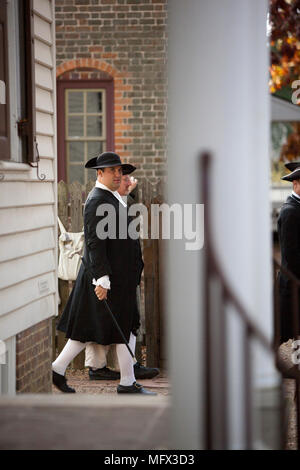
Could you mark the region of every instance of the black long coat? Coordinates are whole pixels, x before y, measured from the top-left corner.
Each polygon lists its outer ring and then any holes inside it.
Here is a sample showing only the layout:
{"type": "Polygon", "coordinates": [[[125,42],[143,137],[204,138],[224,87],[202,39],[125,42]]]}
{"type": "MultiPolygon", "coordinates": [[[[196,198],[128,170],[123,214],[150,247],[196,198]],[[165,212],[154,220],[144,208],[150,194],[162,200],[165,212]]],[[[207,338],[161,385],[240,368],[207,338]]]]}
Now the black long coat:
{"type": "MultiPolygon", "coordinates": [[[[293,196],[289,196],[281,209],[278,221],[278,231],[281,250],[281,261],[282,265],[300,280],[300,202],[293,196]]],[[[292,282],[288,277],[281,272],[279,281],[280,303],[281,342],[284,342],[294,337],[293,326],[292,297],[292,282]]],[[[298,289],[299,306],[300,304],[300,293],[298,289]]]]}
{"type": "MultiPolygon", "coordinates": [[[[140,325],[139,314],[136,299],[136,288],[140,281],[142,270],[144,265],[142,258],[139,240],[134,240],[129,237],[120,238],[119,229],[119,216],[125,220],[126,228],[132,219],[128,215],[127,210],[116,198],[111,192],[95,186],[89,194],[85,204],[84,213],[84,233],[85,237],[84,260],[96,279],[109,274],[111,288],[108,292],[107,301],[128,342],[131,330],[135,334],[140,325]],[[116,210],[116,239],[111,232],[107,239],[101,239],[96,235],[97,224],[106,217],[107,213],[96,215],[97,208],[104,204],[108,204],[116,210]]],[[[57,327],[61,331],[66,332],[66,337],[83,342],[89,341],[104,345],[124,342],[109,315],[102,301],[99,301],[94,291],[95,287],[92,283],[92,276],[82,263],[74,286],[57,327]]],[[[107,231],[108,224],[104,230],[107,231]]]]}

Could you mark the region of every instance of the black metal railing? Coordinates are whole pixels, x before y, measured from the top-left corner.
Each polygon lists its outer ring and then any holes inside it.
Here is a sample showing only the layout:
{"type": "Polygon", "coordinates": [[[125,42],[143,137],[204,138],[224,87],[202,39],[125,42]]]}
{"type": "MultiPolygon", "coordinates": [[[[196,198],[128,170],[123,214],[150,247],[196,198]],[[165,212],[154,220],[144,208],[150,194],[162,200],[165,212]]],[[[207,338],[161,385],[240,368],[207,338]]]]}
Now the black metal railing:
{"type": "MultiPolygon", "coordinates": [[[[203,152],[200,157],[202,182],[201,194],[205,209],[205,215],[204,219],[205,227],[204,271],[205,293],[205,342],[206,394],[205,401],[206,423],[205,427],[206,449],[228,449],[230,445],[228,439],[229,428],[228,397],[228,374],[230,366],[227,356],[228,348],[226,331],[228,320],[228,307],[233,307],[235,313],[241,321],[243,332],[243,355],[241,372],[243,376],[241,381],[243,389],[240,394],[242,398],[244,444],[247,449],[253,448],[253,402],[252,391],[253,379],[251,357],[252,342],[255,341],[272,357],[277,368],[276,356],[278,345],[277,338],[273,345],[253,321],[246,310],[232,290],[218,262],[212,243],[210,213],[210,173],[209,168],[212,156],[207,152],[203,152]],[[217,426],[215,421],[217,415],[217,426]]],[[[282,399],[281,401],[281,422],[279,432],[281,436],[280,448],[284,448],[286,440],[286,432],[283,425],[285,421],[285,412],[282,399]]],[[[300,403],[298,394],[297,408],[298,430],[300,423],[300,403]]],[[[276,309],[276,334],[278,339],[279,323],[278,312],[276,309]]],[[[298,447],[300,450],[299,433],[298,433],[298,447]]],[[[299,384],[297,380],[297,392],[299,392],[299,384]]],[[[280,391],[283,397],[283,386],[280,391]]]]}

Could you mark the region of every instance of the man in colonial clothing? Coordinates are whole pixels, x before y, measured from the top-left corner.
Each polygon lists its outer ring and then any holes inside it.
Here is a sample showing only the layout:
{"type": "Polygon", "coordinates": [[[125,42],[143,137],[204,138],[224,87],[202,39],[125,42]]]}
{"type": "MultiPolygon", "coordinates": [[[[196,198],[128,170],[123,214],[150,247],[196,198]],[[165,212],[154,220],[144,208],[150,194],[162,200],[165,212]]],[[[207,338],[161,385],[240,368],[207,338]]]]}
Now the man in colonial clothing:
{"type": "Polygon", "coordinates": [[[120,383],[117,388],[118,393],[156,394],[145,389],[135,381],[133,362],[122,337],[115,326],[102,301],[106,299],[133,353],[135,349],[136,336],[139,325],[139,315],[136,298],[136,287],[140,282],[143,265],[139,241],[128,236],[128,227],[130,223],[126,205],[117,191],[120,185],[122,174],[129,174],[136,168],[131,165],[122,163],[119,156],[113,152],[105,152],[85,163],[85,167],[97,169],[97,184],[89,194],[84,207],[84,233],[85,237],[84,262],[81,266],[74,286],[58,325],[58,329],[65,332],[68,341],[58,357],[52,364],[54,385],[65,393],[72,393],[76,391],[67,385],[65,374],[68,364],[86,347],[87,343],[92,342],[104,345],[116,344],[116,351],[120,368],[120,383]]]}
{"type": "MultiPolygon", "coordinates": [[[[292,162],[284,165],[292,172],[281,179],[292,182],[293,186],[292,194],[286,200],[281,209],[278,221],[278,232],[281,251],[281,265],[285,268],[300,280],[300,162],[292,162]]],[[[292,285],[290,279],[282,272],[280,272],[280,282],[279,286],[280,298],[280,316],[281,326],[280,324],[281,335],[280,342],[282,343],[297,336],[300,332],[293,332],[292,285]]]]}
{"type": "MultiPolygon", "coordinates": [[[[85,366],[89,368],[89,376],[90,380],[117,380],[120,378],[120,374],[117,370],[113,370],[107,366],[107,356],[110,346],[103,346],[103,345],[91,342],[86,346],[85,353],[85,366]]],[[[133,178],[131,179],[128,172],[122,176],[120,185],[118,189],[118,193],[123,199],[129,208],[135,201],[132,191],[136,188],[137,180],[133,178]]],[[[134,374],[136,379],[151,379],[158,375],[160,371],[158,368],[146,367],[141,365],[138,361],[134,363],[134,374]]],[[[138,285],[137,290],[137,306],[139,311],[140,288],[138,285]]],[[[116,363],[116,369],[119,367],[116,363]]]]}

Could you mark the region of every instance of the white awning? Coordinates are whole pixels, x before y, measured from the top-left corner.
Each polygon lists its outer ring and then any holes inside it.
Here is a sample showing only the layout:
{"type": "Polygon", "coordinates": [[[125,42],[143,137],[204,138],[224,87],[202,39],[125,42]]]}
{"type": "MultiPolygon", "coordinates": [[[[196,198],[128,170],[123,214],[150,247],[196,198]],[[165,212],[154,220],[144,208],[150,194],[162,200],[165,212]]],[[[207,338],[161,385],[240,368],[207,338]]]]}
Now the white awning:
{"type": "Polygon", "coordinates": [[[271,117],[272,121],[300,121],[300,106],[294,104],[283,99],[271,95],[271,117]]]}

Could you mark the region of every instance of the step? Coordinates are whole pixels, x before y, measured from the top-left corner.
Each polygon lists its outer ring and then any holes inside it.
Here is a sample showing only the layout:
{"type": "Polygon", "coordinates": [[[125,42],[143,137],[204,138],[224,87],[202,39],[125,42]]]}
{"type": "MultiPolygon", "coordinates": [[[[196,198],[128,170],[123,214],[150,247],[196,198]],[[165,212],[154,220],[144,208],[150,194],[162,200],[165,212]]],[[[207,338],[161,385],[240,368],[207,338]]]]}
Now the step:
{"type": "Polygon", "coordinates": [[[170,405],[168,396],[128,396],[109,394],[94,395],[84,394],[26,394],[13,397],[0,397],[0,449],[11,449],[84,450],[146,450],[171,449],[169,436],[170,432],[169,425],[170,405]]]}

